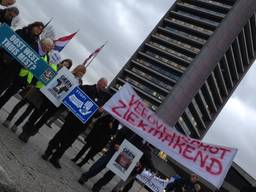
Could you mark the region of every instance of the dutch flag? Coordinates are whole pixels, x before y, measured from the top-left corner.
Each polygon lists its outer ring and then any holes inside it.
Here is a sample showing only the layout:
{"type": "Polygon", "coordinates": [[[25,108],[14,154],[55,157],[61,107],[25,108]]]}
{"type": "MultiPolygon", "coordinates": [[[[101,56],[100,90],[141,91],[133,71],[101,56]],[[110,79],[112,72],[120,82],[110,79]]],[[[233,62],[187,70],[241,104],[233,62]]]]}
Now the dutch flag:
{"type": "Polygon", "coordinates": [[[75,33],[62,37],[54,41],[54,50],[59,51],[57,52],[61,52],[64,47],[68,44],[71,39],[75,36],[77,32],[75,32],[75,33]]]}

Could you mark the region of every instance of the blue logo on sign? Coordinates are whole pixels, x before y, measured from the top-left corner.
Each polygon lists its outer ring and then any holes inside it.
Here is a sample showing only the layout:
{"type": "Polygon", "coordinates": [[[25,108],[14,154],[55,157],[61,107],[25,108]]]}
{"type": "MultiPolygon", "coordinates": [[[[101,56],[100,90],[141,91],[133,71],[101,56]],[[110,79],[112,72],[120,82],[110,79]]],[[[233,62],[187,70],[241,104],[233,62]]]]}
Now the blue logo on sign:
{"type": "Polygon", "coordinates": [[[75,115],[84,123],[86,123],[90,118],[98,109],[98,108],[97,104],[78,87],[76,87],[63,99],[63,103],[66,107],[70,109],[71,112],[75,115]]]}

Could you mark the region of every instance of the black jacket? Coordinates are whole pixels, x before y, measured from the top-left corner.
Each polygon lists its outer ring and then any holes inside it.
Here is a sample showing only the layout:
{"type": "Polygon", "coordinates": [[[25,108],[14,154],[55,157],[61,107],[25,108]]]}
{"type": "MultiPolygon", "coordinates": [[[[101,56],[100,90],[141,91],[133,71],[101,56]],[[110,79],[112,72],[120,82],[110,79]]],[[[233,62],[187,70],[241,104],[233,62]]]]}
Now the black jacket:
{"type": "Polygon", "coordinates": [[[106,115],[101,117],[94,123],[94,125],[91,131],[85,139],[86,142],[91,144],[91,145],[104,147],[109,141],[111,137],[111,136],[115,134],[118,128],[119,122],[116,120],[110,115],[106,115]],[[110,123],[112,123],[112,127],[110,127],[110,123]]]}

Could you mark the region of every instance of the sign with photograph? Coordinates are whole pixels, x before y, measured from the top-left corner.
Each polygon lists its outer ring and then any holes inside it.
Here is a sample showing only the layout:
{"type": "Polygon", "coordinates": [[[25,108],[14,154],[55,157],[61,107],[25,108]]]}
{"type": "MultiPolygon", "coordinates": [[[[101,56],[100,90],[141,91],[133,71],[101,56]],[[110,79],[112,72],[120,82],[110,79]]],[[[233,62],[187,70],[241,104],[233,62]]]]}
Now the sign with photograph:
{"type": "Polygon", "coordinates": [[[109,169],[117,175],[123,180],[125,181],[133,170],[143,154],[142,152],[128,141],[126,140],[125,139],[121,145],[120,145],[119,149],[113,156],[107,165],[108,170],[109,169]]]}
{"type": "Polygon", "coordinates": [[[0,24],[0,47],[2,47],[7,52],[25,68],[29,70],[36,78],[44,84],[47,84],[56,74],[56,73],[39,55],[18,35],[7,25],[6,24],[2,24],[1,26],[0,24]]]}
{"type": "Polygon", "coordinates": [[[75,115],[84,123],[86,123],[90,118],[98,109],[98,105],[87,95],[78,87],[76,87],[64,98],[63,103],[71,112],[75,115]]]}
{"type": "Polygon", "coordinates": [[[65,67],[62,67],[58,72],[58,73],[47,85],[42,88],[41,87],[41,92],[57,107],[59,107],[61,105],[62,101],[73,89],[79,85],[79,83],[78,81],[70,71],[65,67]]]}
{"type": "Polygon", "coordinates": [[[120,123],[129,128],[148,142],[167,154],[174,160],[211,183],[218,188],[220,188],[237,152],[237,149],[229,147],[222,146],[205,143],[200,140],[194,139],[181,134],[163,122],[154,112],[147,108],[143,101],[127,82],[104,106],[105,110],[116,118],[120,123]]]}

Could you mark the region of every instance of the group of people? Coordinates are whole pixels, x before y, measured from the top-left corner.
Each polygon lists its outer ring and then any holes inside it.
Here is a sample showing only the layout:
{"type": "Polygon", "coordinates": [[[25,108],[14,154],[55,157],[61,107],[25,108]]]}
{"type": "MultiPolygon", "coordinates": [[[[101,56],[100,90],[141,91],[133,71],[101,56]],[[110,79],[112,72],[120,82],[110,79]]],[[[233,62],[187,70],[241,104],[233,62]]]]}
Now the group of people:
{"type": "MultiPolygon", "coordinates": [[[[103,107],[104,103],[111,97],[111,93],[107,91],[108,80],[103,77],[98,80],[96,84],[90,85],[84,84],[82,80],[87,71],[85,65],[77,65],[71,72],[77,80],[81,88],[99,107],[98,111],[84,124],[72,113],[68,111],[68,113],[62,126],[49,142],[47,148],[42,156],[43,160],[48,161],[57,169],[61,169],[60,159],[66,151],[71,146],[81,133],[82,133],[93,123],[93,128],[89,134],[85,139],[85,145],[72,160],[77,166],[81,167],[90,159],[91,159],[105,147],[108,146],[107,151],[90,167],[88,171],[82,174],[78,181],[82,185],[90,179],[102,171],[119,147],[125,138],[129,141],[143,152],[142,157],[126,181],[121,181],[113,188],[112,192],[126,191],[130,190],[135,180],[136,176],[142,172],[144,168],[155,170],[154,166],[151,160],[151,146],[141,138],[125,127],[118,129],[119,122],[110,115],[104,112],[103,107]],[[82,156],[88,151],[85,157],[82,156]]],[[[22,142],[27,143],[29,139],[38,133],[45,123],[54,116],[57,116],[67,110],[65,106],[55,107],[39,90],[45,85],[36,79],[30,71],[21,65],[7,53],[4,49],[0,49],[0,109],[9,101],[11,97],[18,93],[22,96],[22,99],[16,104],[3,123],[6,128],[10,127],[13,132],[16,132],[19,126],[23,123],[22,130],[18,137],[22,142]],[[24,106],[28,106],[23,113],[13,124],[13,119],[24,106]]],[[[54,46],[54,41],[49,38],[39,39],[45,27],[44,23],[37,21],[15,31],[33,50],[37,52],[46,63],[56,72],[64,67],[70,70],[73,65],[72,59],[65,59],[56,65],[50,62],[49,54],[52,50],[54,46]]],[[[12,25],[12,20],[19,15],[19,10],[15,7],[8,7],[0,11],[0,23],[5,23],[10,26],[12,25]]],[[[97,181],[92,188],[93,192],[99,191],[116,175],[111,171],[107,171],[102,178],[97,181]]],[[[0,4],[4,6],[9,6],[14,4],[16,0],[0,0],[0,4]]],[[[178,191],[174,186],[170,191],[178,191]]]]}
{"type": "Polygon", "coordinates": [[[182,177],[178,175],[173,176],[172,182],[168,183],[166,187],[165,188],[164,192],[202,192],[202,190],[201,186],[198,182],[198,176],[192,173],[189,179],[185,179],[182,177]]]}

